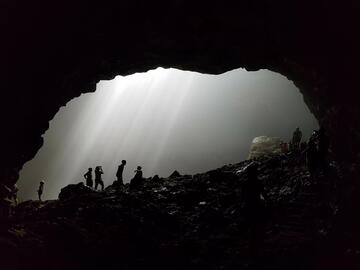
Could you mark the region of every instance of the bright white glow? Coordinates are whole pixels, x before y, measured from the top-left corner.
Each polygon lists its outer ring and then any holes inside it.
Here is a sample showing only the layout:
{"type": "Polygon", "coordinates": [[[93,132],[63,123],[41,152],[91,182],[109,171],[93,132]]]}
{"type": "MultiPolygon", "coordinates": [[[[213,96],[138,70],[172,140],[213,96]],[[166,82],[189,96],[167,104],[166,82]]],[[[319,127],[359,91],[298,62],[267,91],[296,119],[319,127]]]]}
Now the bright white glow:
{"type": "Polygon", "coordinates": [[[280,75],[268,71],[250,72],[236,70],[217,76],[207,75],[170,69],[158,69],[125,77],[119,76],[111,81],[102,81],[98,84],[96,93],[86,94],[68,103],[66,107],[62,108],[50,124],[50,129],[45,135],[45,144],[33,161],[29,162],[21,173],[20,186],[20,195],[24,198],[35,198],[38,182],[42,179],[46,181],[45,198],[55,198],[62,187],[70,183],[76,183],[83,180],[82,176],[88,168],[102,165],[105,172],[104,179],[107,186],[115,179],[115,170],[123,158],[128,161],[124,174],[126,181],[130,180],[137,165],[142,165],[146,177],[156,174],[167,176],[175,169],[183,173],[195,173],[215,168],[228,163],[239,162],[247,156],[250,144],[253,138],[260,135],[276,136],[288,139],[296,126],[300,126],[305,134],[310,134],[312,129],[317,127],[317,123],[306,107],[299,92],[292,83],[280,75]]]}

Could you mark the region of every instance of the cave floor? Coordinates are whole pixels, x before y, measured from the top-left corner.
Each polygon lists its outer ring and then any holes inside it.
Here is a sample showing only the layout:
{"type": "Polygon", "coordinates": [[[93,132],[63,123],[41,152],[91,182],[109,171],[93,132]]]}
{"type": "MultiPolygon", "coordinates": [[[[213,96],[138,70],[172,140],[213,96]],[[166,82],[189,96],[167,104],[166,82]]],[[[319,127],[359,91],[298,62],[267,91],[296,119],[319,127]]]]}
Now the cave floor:
{"type": "Polygon", "coordinates": [[[341,179],[340,167],[333,162],[327,170],[311,179],[302,159],[289,155],[259,158],[259,176],[270,199],[264,212],[258,214],[263,219],[259,242],[252,241],[250,227],[245,215],[241,199],[242,184],[245,176],[240,172],[250,161],[224,166],[218,169],[201,174],[156,179],[147,179],[142,186],[135,190],[129,190],[128,185],[119,189],[114,185],[110,186],[103,192],[96,192],[80,184],[67,186],[62,191],[59,200],[41,202],[29,201],[19,204],[8,228],[6,238],[0,244],[5,263],[11,264],[13,269],[192,269],[313,269],[327,265],[327,270],[336,266],[326,259],[330,251],[327,247],[331,241],[340,205],[337,185],[341,179]],[[257,243],[258,252],[252,253],[251,243],[257,243]]]}

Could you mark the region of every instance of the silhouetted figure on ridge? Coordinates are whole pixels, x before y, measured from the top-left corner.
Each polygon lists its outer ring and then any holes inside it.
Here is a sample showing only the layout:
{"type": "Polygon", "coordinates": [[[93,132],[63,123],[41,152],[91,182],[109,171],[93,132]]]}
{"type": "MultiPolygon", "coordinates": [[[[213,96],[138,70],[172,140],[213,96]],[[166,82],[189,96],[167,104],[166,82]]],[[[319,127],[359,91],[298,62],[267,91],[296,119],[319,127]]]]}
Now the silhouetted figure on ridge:
{"type": "Polygon", "coordinates": [[[96,166],[95,171],[95,189],[96,191],[99,184],[101,187],[101,191],[105,190],[104,189],[104,183],[102,179],[102,174],[104,174],[102,167],[103,166],[96,166]]]}
{"type": "Polygon", "coordinates": [[[297,127],[293,134],[292,141],[292,146],[294,151],[297,152],[298,152],[300,148],[299,148],[302,137],[302,133],[300,129],[298,128],[300,127],[297,127]]]}
{"type": "Polygon", "coordinates": [[[42,197],[41,199],[43,193],[44,187],[45,182],[44,181],[40,181],[38,190],[37,190],[39,201],[42,201],[42,197]]]}
{"type": "Polygon", "coordinates": [[[123,181],[123,176],[122,176],[124,168],[126,164],[126,160],[122,160],[121,165],[118,166],[118,169],[116,175],[118,183],[117,181],[117,183],[119,186],[124,184],[123,181]]]}
{"type": "Polygon", "coordinates": [[[266,210],[265,201],[269,201],[268,197],[264,190],[263,185],[258,179],[258,165],[255,163],[251,163],[245,170],[247,178],[243,185],[242,189],[242,193],[243,209],[245,213],[246,220],[248,223],[250,230],[250,255],[252,263],[256,263],[259,252],[260,247],[263,241],[265,236],[264,227],[266,219],[266,210]]]}
{"type": "Polygon", "coordinates": [[[90,187],[91,189],[93,186],[92,172],[92,168],[89,168],[87,172],[84,175],[84,177],[86,181],[86,186],[90,187]]]}
{"type": "Polygon", "coordinates": [[[130,184],[130,188],[136,188],[140,186],[143,180],[142,166],[138,166],[136,170],[133,172],[135,172],[135,176],[134,177],[131,181],[130,184]]]}

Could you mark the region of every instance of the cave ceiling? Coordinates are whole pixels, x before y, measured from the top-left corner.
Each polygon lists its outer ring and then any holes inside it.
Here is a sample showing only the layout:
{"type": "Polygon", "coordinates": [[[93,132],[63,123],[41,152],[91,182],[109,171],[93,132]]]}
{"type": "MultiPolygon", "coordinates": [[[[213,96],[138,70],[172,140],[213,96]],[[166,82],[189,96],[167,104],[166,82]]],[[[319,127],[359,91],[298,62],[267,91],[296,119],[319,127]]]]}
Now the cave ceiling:
{"type": "Polygon", "coordinates": [[[359,56],[358,17],[359,4],[355,1],[270,1],[266,0],[250,1],[195,1],[179,0],[157,1],[134,0],[114,1],[59,1],[15,1],[1,2],[2,37],[0,73],[2,84],[2,101],[1,112],[3,131],[1,135],[2,163],[0,182],[15,182],[24,163],[33,158],[42,144],[42,135],[48,129],[49,123],[61,106],[83,93],[95,91],[98,80],[111,79],[118,75],[125,75],[148,70],[161,66],[213,74],[218,74],[237,68],[245,68],[249,70],[268,69],[282,74],[295,83],[303,95],[306,104],[322,125],[326,127],[331,135],[334,153],[341,158],[357,161],[360,145],[357,70],[359,56]]]}

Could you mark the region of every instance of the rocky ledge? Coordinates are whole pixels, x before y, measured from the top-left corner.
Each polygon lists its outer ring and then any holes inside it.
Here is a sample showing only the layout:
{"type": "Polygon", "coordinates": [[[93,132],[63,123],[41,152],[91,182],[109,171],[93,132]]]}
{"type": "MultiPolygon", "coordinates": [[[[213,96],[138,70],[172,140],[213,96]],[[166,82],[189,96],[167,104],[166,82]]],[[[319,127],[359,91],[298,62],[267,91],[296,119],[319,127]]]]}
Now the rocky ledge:
{"type": "MultiPolygon", "coordinates": [[[[131,191],[127,185],[119,189],[112,185],[102,192],[97,192],[87,188],[81,184],[67,186],[61,192],[58,200],[42,202],[30,201],[22,203],[18,206],[5,235],[1,236],[0,247],[3,256],[2,265],[9,265],[13,269],[67,269],[241,269],[250,267],[249,242],[249,231],[241,200],[242,183],[246,177],[241,170],[251,161],[245,161],[240,163],[227,165],[215,170],[191,176],[177,173],[168,178],[158,178],[146,179],[141,187],[131,191]]],[[[302,161],[290,154],[259,158],[259,178],[263,183],[270,200],[267,206],[265,233],[256,266],[257,269],[310,269],[321,266],[330,269],[340,266],[327,256],[333,252],[344,252],[335,246],[338,216],[341,211],[340,186],[345,179],[340,165],[332,163],[327,170],[311,179],[302,161]]],[[[355,260],[358,255],[354,249],[345,248],[345,254],[355,260]]]]}

